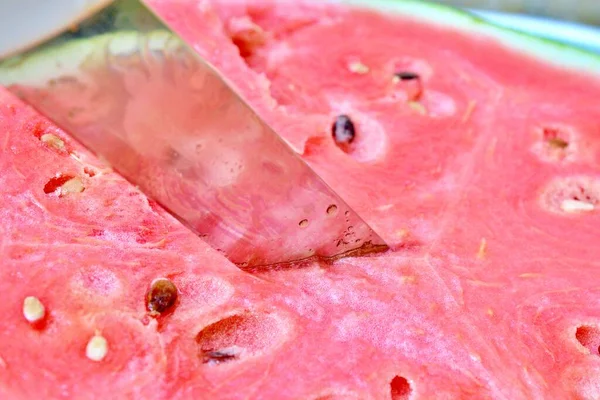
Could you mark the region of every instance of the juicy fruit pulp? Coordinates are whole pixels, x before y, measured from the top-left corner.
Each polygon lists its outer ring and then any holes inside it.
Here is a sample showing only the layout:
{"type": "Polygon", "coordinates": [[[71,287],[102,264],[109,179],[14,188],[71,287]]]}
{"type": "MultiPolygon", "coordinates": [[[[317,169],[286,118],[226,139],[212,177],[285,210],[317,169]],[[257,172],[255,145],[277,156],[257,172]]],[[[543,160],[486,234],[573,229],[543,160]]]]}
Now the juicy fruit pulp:
{"type": "Polygon", "coordinates": [[[407,19],[310,2],[221,1],[153,3],[199,50],[230,77],[255,107],[349,203],[395,247],[394,251],[368,258],[347,258],[333,263],[247,274],[234,267],[64,135],[7,94],[0,94],[2,209],[2,289],[11,295],[0,307],[4,317],[0,323],[0,393],[6,398],[75,397],[327,399],[480,398],[597,398],[600,384],[600,292],[597,286],[600,184],[598,105],[600,79],[584,71],[566,70],[511,51],[490,37],[407,19]],[[158,277],[170,280],[179,291],[173,311],[149,318],[146,302],[149,288],[158,277]],[[347,149],[340,149],[332,136],[332,124],[340,114],[350,117],[356,133],[347,149]],[[46,309],[42,324],[34,326],[23,316],[23,300],[34,295],[46,309]],[[420,90],[414,79],[397,79],[399,71],[419,74],[420,90]],[[103,345],[85,356],[91,339],[103,345]]]}

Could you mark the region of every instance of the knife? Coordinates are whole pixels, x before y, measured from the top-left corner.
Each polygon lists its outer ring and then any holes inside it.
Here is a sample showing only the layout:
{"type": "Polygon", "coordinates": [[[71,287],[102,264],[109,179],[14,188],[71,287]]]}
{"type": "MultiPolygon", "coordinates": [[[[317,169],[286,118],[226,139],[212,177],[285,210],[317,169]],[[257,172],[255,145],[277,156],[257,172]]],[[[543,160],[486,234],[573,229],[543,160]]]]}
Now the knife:
{"type": "Polygon", "coordinates": [[[329,259],[386,250],[385,241],[293,151],[257,114],[236,91],[233,85],[171,30],[151,8],[138,0],[53,2],[37,1],[34,7],[45,22],[25,21],[12,17],[10,8],[22,2],[4,0],[0,6],[0,38],[14,37],[14,31],[30,32],[20,42],[0,43],[0,83],[50,119],[92,151],[238,266],[251,269],[298,262],[312,258],[329,259]]]}

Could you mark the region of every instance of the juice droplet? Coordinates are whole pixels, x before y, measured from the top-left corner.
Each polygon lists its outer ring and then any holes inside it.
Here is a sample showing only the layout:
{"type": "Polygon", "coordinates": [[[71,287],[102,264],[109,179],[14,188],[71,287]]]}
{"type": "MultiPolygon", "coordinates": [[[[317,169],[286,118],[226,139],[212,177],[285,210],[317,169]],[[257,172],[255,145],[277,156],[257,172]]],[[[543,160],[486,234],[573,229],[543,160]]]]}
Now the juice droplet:
{"type": "Polygon", "coordinates": [[[331,204],[327,209],[326,211],[329,216],[333,215],[337,212],[338,208],[335,204],[331,204]]]}
{"type": "Polygon", "coordinates": [[[299,226],[302,228],[304,228],[308,226],[309,222],[307,219],[304,219],[299,222],[299,226]]]}

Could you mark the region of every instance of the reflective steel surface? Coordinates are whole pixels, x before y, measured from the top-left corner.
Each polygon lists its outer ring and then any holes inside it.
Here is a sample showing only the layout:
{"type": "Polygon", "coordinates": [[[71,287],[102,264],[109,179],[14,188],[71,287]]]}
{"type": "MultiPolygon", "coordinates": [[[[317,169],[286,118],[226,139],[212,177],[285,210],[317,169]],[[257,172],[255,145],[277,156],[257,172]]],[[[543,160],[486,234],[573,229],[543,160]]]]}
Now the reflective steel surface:
{"type": "Polygon", "coordinates": [[[67,33],[28,52],[0,63],[0,82],[50,118],[110,164],[149,196],[161,204],[232,261],[243,267],[255,267],[296,261],[316,256],[326,258],[386,249],[384,241],[289,148],[230,87],[213,68],[202,60],[138,1],[118,0],[67,33]]]}

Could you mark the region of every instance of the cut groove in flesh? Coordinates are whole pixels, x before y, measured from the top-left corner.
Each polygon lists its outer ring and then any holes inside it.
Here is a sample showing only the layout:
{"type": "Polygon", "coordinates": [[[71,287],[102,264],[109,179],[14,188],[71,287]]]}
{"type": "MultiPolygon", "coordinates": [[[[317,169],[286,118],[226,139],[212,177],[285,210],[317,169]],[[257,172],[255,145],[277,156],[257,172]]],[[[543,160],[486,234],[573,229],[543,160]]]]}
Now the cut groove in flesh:
{"type": "Polygon", "coordinates": [[[543,138],[549,147],[556,149],[566,149],[569,145],[569,140],[566,133],[560,129],[555,127],[544,127],[543,130],[543,138]]]}
{"type": "Polygon", "coordinates": [[[556,179],[549,184],[542,195],[541,200],[542,207],[548,211],[555,213],[566,214],[576,214],[587,213],[595,211],[600,204],[600,180],[596,178],[585,176],[574,176],[572,177],[564,177],[556,179]]]}
{"type": "Polygon", "coordinates": [[[412,392],[411,386],[407,379],[401,376],[395,376],[390,383],[391,397],[392,400],[408,400],[412,392]]]}
{"type": "Polygon", "coordinates": [[[589,350],[590,354],[600,355],[599,349],[600,347],[600,330],[597,326],[583,325],[578,327],[575,334],[576,338],[581,345],[589,350]]]}
{"type": "Polygon", "coordinates": [[[532,150],[544,161],[550,163],[563,162],[573,162],[580,158],[580,145],[578,142],[578,134],[575,128],[565,124],[554,124],[552,125],[546,125],[535,128],[535,143],[532,150]]]}
{"type": "Polygon", "coordinates": [[[54,177],[49,180],[44,187],[44,193],[49,194],[56,192],[62,185],[71,179],[75,177],[71,175],[60,175],[55,177],[54,177]]]}
{"type": "Polygon", "coordinates": [[[269,315],[261,315],[245,313],[230,316],[209,325],[202,329],[196,337],[200,359],[203,364],[216,365],[239,360],[247,356],[263,353],[281,341],[285,333],[282,326],[276,317],[269,315]]]}
{"type": "Polygon", "coordinates": [[[247,17],[243,17],[241,18],[235,18],[231,20],[228,29],[232,43],[236,46],[242,59],[247,62],[254,54],[258,48],[264,45],[267,39],[267,34],[262,28],[247,17]]]}

